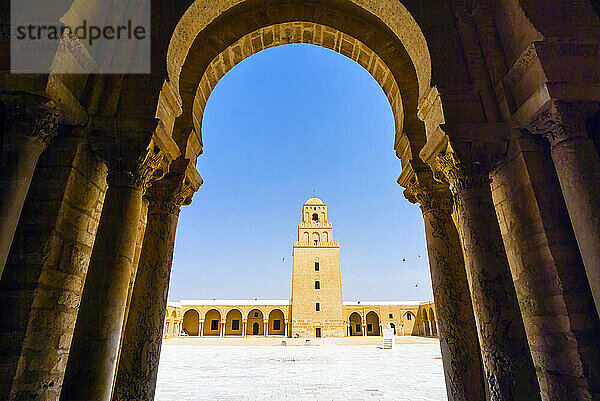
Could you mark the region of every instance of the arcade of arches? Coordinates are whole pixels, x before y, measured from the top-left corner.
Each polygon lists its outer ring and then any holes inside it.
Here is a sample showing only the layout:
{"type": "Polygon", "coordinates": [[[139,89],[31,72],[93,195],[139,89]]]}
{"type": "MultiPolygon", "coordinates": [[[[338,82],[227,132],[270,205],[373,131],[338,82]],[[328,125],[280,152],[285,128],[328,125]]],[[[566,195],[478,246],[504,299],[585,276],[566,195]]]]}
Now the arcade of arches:
{"type": "MultiPolygon", "coordinates": [[[[184,336],[199,337],[209,336],[220,337],[277,336],[292,337],[289,301],[268,300],[252,301],[185,300],[185,301],[168,303],[164,327],[164,338],[168,338],[184,336]]],[[[388,303],[368,303],[344,302],[343,308],[347,326],[346,336],[382,336],[382,328],[390,327],[395,329],[398,335],[436,336],[434,305],[428,302],[388,303]]]]}
{"type": "MultiPolygon", "coordinates": [[[[116,400],[153,398],[165,317],[174,239],[180,207],[189,203],[203,182],[195,166],[203,147],[201,122],[205,103],[219,79],[238,62],[264,48],[289,43],[309,43],[330,48],[354,60],[371,73],[389,99],[396,123],[390,140],[403,168],[398,180],[408,201],[419,204],[423,214],[447,392],[449,400],[591,400],[600,398],[600,127],[600,45],[600,18],[595,0],[546,0],[542,2],[527,0],[289,0],[177,0],[152,3],[152,73],[147,75],[1,75],[2,157],[0,204],[0,320],[0,399],[116,400]]],[[[73,1],[71,13],[85,18],[99,3],[108,8],[110,1],[73,1]]],[[[230,310],[216,311],[221,319],[227,319],[230,310]]],[[[197,320],[207,322],[203,310],[197,320]]]]}

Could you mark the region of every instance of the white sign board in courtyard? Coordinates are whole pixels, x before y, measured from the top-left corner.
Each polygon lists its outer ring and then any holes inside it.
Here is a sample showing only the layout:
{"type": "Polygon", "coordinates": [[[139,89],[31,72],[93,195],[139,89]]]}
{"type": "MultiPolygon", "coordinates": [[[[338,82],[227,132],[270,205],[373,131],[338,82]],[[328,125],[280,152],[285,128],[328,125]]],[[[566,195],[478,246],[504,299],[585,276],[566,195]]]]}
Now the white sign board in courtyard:
{"type": "Polygon", "coordinates": [[[385,349],[392,349],[394,345],[395,341],[395,337],[394,330],[393,328],[383,328],[383,339],[382,348],[385,349]]]}

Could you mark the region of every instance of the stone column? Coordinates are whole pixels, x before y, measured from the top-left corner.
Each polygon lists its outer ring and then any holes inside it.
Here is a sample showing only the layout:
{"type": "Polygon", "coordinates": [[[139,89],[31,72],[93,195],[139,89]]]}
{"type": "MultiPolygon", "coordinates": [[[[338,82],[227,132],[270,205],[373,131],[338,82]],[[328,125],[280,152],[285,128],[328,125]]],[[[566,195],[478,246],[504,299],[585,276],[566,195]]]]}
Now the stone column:
{"type": "Polygon", "coordinates": [[[510,271],[492,199],[488,169],[485,162],[473,161],[466,163],[461,162],[455,153],[450,152],[445,155],[437,157],[435,169],[437,178],[443,178],[449,182],[458,219],[458,226],[474,312],[488,389],[491,401],[510,400],[520,400],[527,401],[540,400],[540,392],[510,271]]]}
{"type": "Polygon", "coordinates": [[[181,205],[191,203],[191,197],[199,185],[193,186],[184,173],[170,173],[152,185],[145,194],[149,202],[146,228],[127,320],[124,331],[119,364],[116,377],[112,400],[116,401],[136,399],[143,400],[152,400],[154,396],[162,339],[163,326],[166,309],[176,230],[181,205]]]}
{"type": "Polygon", "coordinates": [[[284,322],[285,327],[284,325],[284,337],[288,338],[288,322],[286,319],[284,322]]]}
{"type": "Polygon", "coordinates": [[[493,175],[492,194],[525,327],[543,400],[594,399],[593,388],[598,381],[599,353],[597,336],[599,319],[594,307],[585,272],[576,244],[572,237],[570,223],[546,144],[527,135],[515,133],[512,142],[516,155],[496,168],[493,175]],[[595,354],[596,358],[587,358],[586,355],[595,354]],[[563,259],[568,251],[568,260],[563,259]]]}
{"type": "Polygon", "coordinates": [[[31,95],[22,96],[2,95],[0,99],[2,116],[2,142],[0,172],[0,186],[2,190],[0,194],[0,278],[4,268],[26,196],[28,192],[37,162],[40,155],[54,136],[58,134],[59,113],[57,109],[41,104],[47,99],[40,99],[31,95]]]}
{"type": "Polygon", "coordinates": [[[243,321],[242,326],[242,336],[245,338],[247,334],[247,321],[243,321]]]}
{"type": "MultiPolygon", "coordinates": [[[[136,243],[132,265],[128,289],[126,305],[123,321],[123,329],[125,327],[128,317],[129,310],[131,303],[135,281],[143,243],[147,222],[149,200],[145,197],[143,197],[139,223],[137,228],[136,243]]],[[[119,363],[121,353],[125,331],[124,329],[121,331],[121,336],[119,350],[119,355],[117,359],[117,367],[119,363]]]]}
{"type": "Polygon", "coordinates": [[[142,200],[142,208],[140,214],[140,218],[136,238],[136,243],[129,286],[128,291],[127,304],[124,322],[124,326],[127,319],[128,311],[130,306],[137,272],[142,250],[144,238],[146,230],[148,214],[149,202],[145,196],[142,200]]]}
{"type": "Polygon", "coordinates": [[[94,157],[83,138],[72,135],[59,135],[40,157],[22,212],[0,284],[0,303],[3,307],[0,320],[0,399],[19,399],[56,400],[60,392],[81,294],[102,206],[106,184],[106,165],[94,157]]]}
{"type": "Polygon", "coordinates": [[[366,336],[366,325],[364,324],[362,324],[362,336],[366,336]]]}
{"type": "Polygon", "coordinates": [[[106,401],[110,399],[116,366],[121,332],[126,305],[128,289],[135,249],[137,232],[142,206],[142,196],[151,178],[159,171],[164,171],[166,161],[159,151],[149,150],[140,163],[137,156],[128,153],[134,149],[113,149],[111,153],[112,158],[116,152],[121,157],[109,163],[108,186],[100,221],[87,275],[61,394],[61,400],[91,400],[106,401]]]}
{"type": "Polygon", "coordinates": [[[203,337],[204,325],[204,320],[201,320],[199,323],[199,336],[202,337],[203,337]]]}
{"type": "Polygon", "coordinates": [[[419,204],[423,214],[433,292],[439,326],[439,335],[448,401],[485,401],[486,397],[480,358],[480,350],[472,304],[458,232],[452,218],[453,203],[449,190],[442,185],[430,182],[425,184],[414,177],[402,185],[407,186],[404,195],[410,202],[419,204]]]}
{"type": "Polygon", "coordinates": [[[264,323],[264,335],[267,336],[268,334],[268,321],[264,323]]]}
{"type": "Polygon", "coordinates": [[[551,145],[551,153],[573,228],[585,267],[597,311],[600,315],[600,159],[593,142],[587,135],[585,125],[587,120],[600,110],[598,104],[585,102],[577,103],[569,103],[551,100],[547,103],[528,127],[529,131],[535,134],[541,134],[549,140],[551,145]]]}

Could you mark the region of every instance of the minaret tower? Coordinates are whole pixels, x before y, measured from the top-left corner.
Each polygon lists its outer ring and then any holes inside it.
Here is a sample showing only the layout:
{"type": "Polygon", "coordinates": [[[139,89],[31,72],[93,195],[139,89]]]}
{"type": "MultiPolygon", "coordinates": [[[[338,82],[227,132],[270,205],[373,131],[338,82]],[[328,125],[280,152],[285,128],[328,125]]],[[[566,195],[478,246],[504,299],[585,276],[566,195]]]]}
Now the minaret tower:
{"type": "Polygon", "coordinates": [[[292,296],[291,305],[292,336],[309,337],[343,337],[345,333],[345,326],[342,311],[342,296],[339,243],[332,240],[332,224],[327,219],[327,205],[317,198],[313,197],[306,201],[302,208],[302,218],[298,226],[298,240],[294,242],[293,247],[292,296]]]}

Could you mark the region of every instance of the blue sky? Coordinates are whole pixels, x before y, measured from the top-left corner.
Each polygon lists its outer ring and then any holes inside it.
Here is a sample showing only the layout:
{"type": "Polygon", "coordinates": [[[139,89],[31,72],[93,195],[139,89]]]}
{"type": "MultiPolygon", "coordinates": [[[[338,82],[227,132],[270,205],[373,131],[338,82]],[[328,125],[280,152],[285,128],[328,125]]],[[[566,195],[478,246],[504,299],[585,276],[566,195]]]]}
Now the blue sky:
{"type": "Polygon", "coordinates": [[[368,72],[355,62],[333,51],[315,46],[299,44],[282,46],[265,50],[243,61],[222,78],[211,95],[205,111],[202,132],[205,153],[198,159],[197,167],[205,183],[195,195],[192,204],[181,210],[176,240],[169,300],[192,299],[289,299],[291,283],[291,251],[303,202],[315,192],[328,206],[328,218],[333,224],[333,238],[340,243],[344,300],[423,300],[432,298],[422,217],[419,208],[405,200],[396,180],[402,169],[393,149],[394,123],[390,106],[382,90],[368,72]]]}

